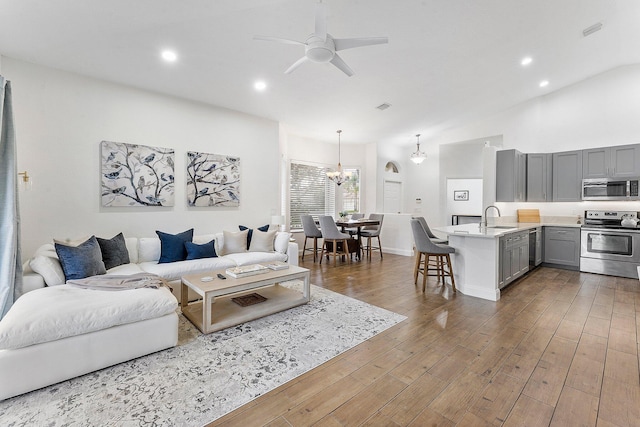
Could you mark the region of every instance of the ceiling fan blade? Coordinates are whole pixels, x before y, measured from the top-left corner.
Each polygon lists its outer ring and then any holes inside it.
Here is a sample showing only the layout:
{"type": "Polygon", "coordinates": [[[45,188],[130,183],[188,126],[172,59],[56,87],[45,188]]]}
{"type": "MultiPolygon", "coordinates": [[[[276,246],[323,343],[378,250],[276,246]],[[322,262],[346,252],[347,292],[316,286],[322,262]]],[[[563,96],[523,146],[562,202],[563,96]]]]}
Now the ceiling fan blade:
{"type": "Polygon", "coordinates": [[[334,39],[335,47],[335,51],[338,51],[358,47],[388,43],[388,37],[364,37],[362,38],[354,38],[334,39]]]}
{"type": "Polygon", "coordinates": [[[308,61],[308,57],[304,56],[298,60],[285,71],[285,74],[289,74],[299,67],[299,66],[308,61]]]}
{"type": "Polygon", "coordinates": [[[316,6],[315,23],[315,28],[314,35],[322,39],[323,41],[326,40],[327,32],[326,20],[327,18],[326,5],[320,2],[318,2],[316,6]]]}
{"type": "Polygon", "coordinates": [[[305,43],[294,40],[280,38],[276,37],[266,36],[261,36],[257,35],[252,38],[255,40],[269,41],[282,43],[286,44],[305,45],[305,43]]]}
{"type": "Polygon", "coordinates": [[[330,62],[346,74],[347,76],[351,77],[354,73],[352,69],[346,64],[338,54],[335,54],[330,62]]]}

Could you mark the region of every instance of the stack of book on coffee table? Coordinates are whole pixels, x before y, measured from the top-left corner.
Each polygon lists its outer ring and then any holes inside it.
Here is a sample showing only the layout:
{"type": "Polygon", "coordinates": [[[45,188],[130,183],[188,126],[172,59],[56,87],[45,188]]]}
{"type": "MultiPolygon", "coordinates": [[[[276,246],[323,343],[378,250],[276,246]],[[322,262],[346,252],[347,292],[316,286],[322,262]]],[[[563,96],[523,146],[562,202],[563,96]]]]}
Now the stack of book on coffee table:
{"type": "Polygon", "coordinates": [[[270,269],[264,265],[258,264],[252,264],[254,265],[241,266],[227,269],[226,274],[234,278],[240,278],[268,272],[270,269]]]}

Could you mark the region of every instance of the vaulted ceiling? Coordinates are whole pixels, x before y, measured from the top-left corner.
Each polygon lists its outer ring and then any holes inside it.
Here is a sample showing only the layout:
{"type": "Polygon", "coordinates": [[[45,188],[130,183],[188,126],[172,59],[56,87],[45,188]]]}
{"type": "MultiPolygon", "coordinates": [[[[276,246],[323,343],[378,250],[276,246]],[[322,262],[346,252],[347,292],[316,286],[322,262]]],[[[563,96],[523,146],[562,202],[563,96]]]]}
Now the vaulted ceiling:
{"type": "Polygon", "coordinates": [[[344,143],[372,142],[413,145],[416,133],[423,133],[423,142],[442,131],[551,92],[622,65],[640,63],[640,0],[323,0],[328,9],[328,32],[337,38],[373,36],[388,36],[389,44],[341,51],[340,55],[356,73],[350,78],[329,64],[306,63],[289,75],[282,73],[304,53],[303,47],[252,40],[254,35],[266,35],[304,41],[314,28],[315,0],[0,0],[0,55],[252,114],[281,122],[291,133],[320,140],[334,141],[336,129],[342,128],[344,143]],[[159,56],[163,49],[173,49],[179,58],[173,63],[165,63],[159,56]],[[602,30],[584,38],[583,29],[602,22],[602,30]],[[260,93],[252,87],[256,80],[266,81],[267,89],[260,93]],[[519,62],[528,55],[533,61],[524,68],[519,62]],[[386,102],[392,106],[383,112],[375,107],[386,102]],[[538,87],[546,79],[549,86],[538,87]]]}

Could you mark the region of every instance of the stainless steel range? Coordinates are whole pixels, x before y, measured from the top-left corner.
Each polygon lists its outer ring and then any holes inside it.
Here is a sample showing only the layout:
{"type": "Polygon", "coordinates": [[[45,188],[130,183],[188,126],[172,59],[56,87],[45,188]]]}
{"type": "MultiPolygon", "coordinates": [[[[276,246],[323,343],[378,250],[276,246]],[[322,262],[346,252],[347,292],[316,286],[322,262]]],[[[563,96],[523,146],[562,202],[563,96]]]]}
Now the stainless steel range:
{"type": "Polygon", "coordinates": [[[640,263],[640,240],[639,213],[634,211],[585,211],[585,219],[581,229],[581,248],[580,271],[632,278],[638,278],[637,268],[640,263]]]}

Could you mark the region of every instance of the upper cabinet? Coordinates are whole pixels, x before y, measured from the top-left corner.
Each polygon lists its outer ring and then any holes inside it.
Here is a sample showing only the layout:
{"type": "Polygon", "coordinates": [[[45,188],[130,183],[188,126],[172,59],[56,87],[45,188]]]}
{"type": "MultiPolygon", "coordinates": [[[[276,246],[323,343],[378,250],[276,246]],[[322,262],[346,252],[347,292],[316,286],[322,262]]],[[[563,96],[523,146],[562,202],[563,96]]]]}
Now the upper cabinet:
{"type": "Polygon", "coordinates": [[[552,163],[553,189],[553,201],[560,202],[581,201],[581,187],[583,163],[583,151],[568,151],[570,152],[553,153],[552,163]]]}
{"type": "Polygon", "coordinates": [[[496,202],[524,202],[526,199],[526,155],[514,149],[502,150],[497,152],[496,163],[496,202]]]}
{"type": "Polygon", "coordinates": [[[582,174],[583,178],[610,178],[633,177],[640,176],[640,143],[631,145],[607,147],[583,150],[583,159],[582,174]]]}
{"type": "Polygon", "coordinates": [[[552,200],[552,154],[526,154],[527,161],[526,198],[527,202],[544,202],[552,200]]]}

